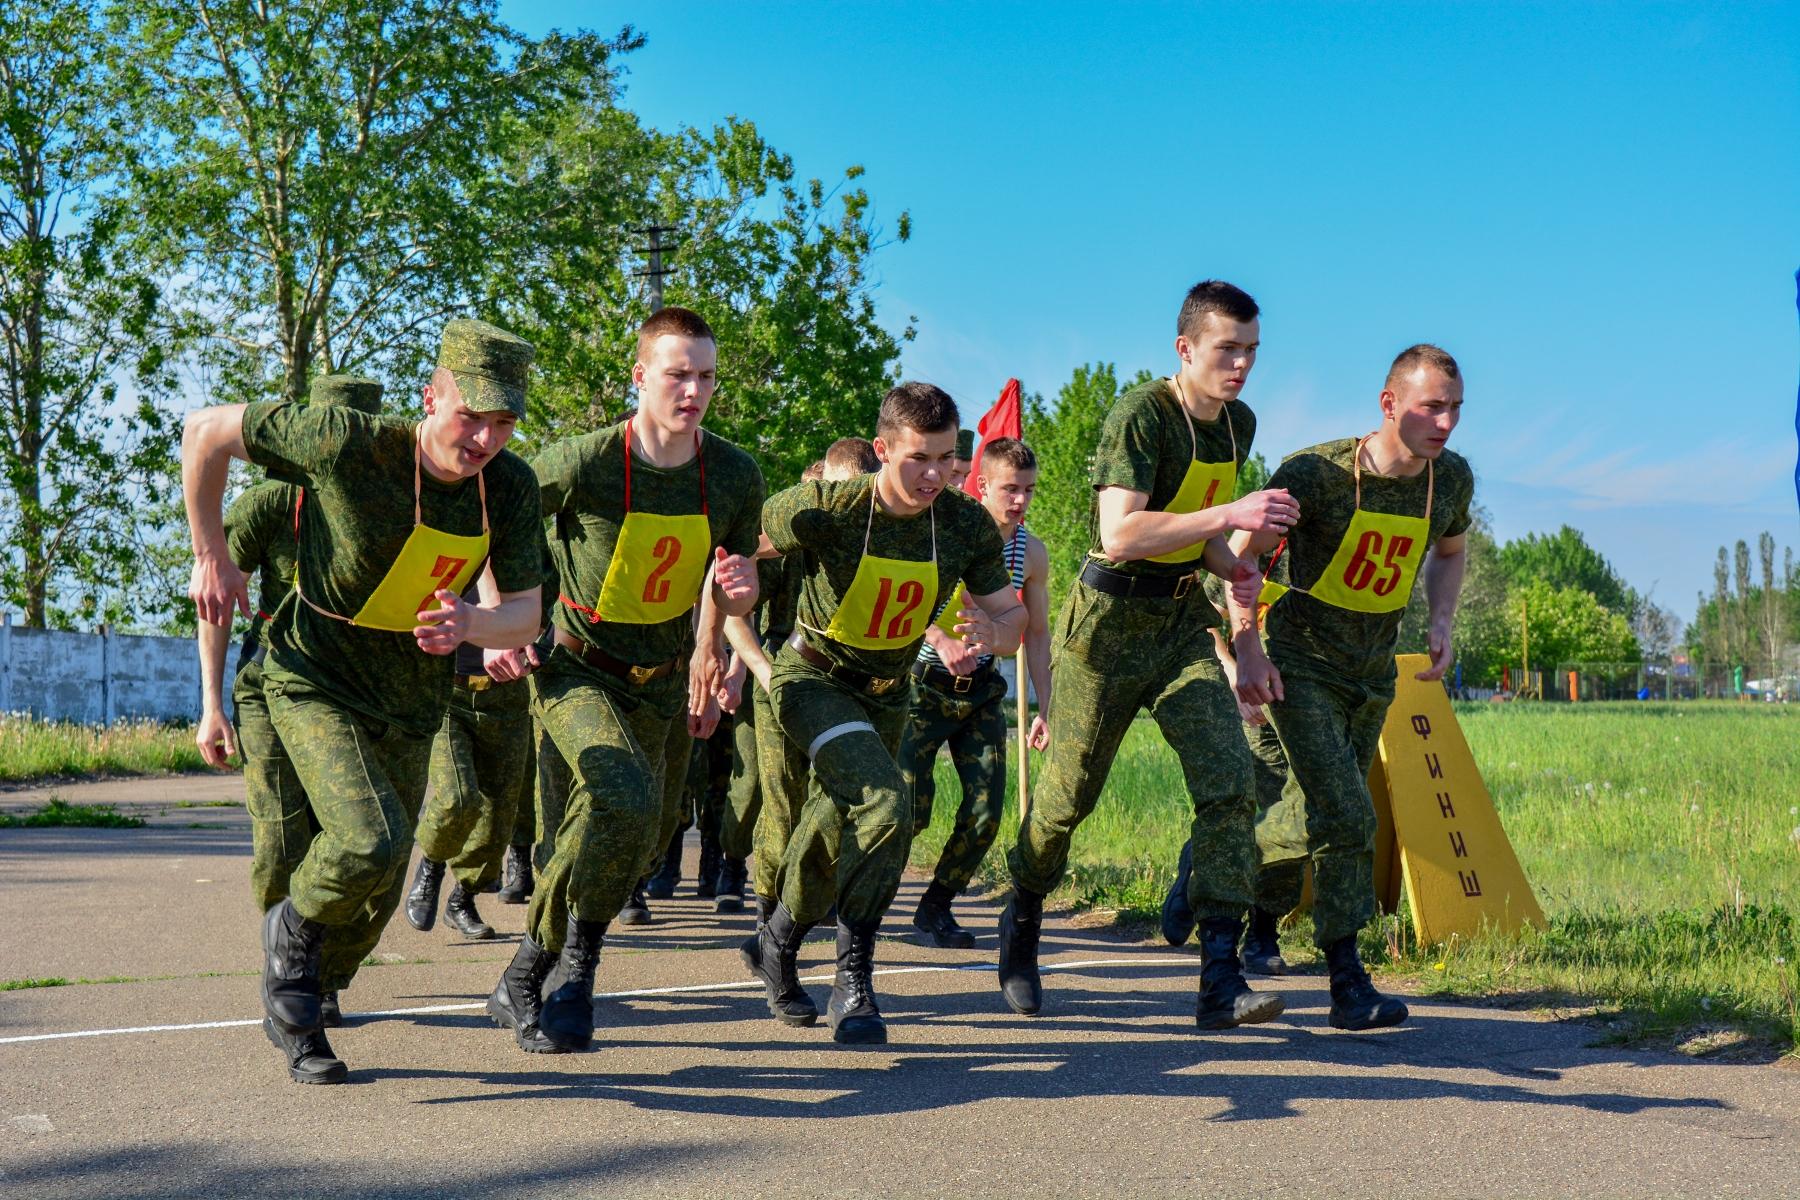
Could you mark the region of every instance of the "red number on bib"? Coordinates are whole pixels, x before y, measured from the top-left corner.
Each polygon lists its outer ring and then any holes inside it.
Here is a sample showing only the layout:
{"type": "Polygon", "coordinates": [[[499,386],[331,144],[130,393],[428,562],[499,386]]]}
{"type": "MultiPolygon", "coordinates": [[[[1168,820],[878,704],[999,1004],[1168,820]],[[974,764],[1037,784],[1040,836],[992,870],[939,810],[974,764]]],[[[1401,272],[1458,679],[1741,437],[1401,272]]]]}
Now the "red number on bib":
{"type": "Polygon", "coordinates": [[[1403,564],[1395,559],[1403,560],[1413,546],[1413,538],[1395,535],[1389,542],[1383,558],[1383,565],[1389,569],[1389,573],[1381,580],[1375,583],[1373,590],[1377,596],[1386,596],[1393,591],[1402,574],[1403,564]]]}
{"type": "Polygon", "coordinates": [[[1365,530],[1353,555],[1344,572],[1343,581],[1350,590],[1361,591],[1368,588],[1377,567],[1372,556],[1379,552],[1382,537],[1378,530],[1365,530]]]}
{"type": "Polygon", "coordinates": [[[1202,510],[1212,507],[1221,482],[1218,478],[1214,478],[1211,482],[1200,506],[1201,511],[1202,510]]]}
{"type": "Polygon", "coordinates": [[[436,592],[441,589],[450,589],[456,578],[467,564],[468,559],[439,555],[430,573],[437,579],[436,585],[419,603],[415,609],[415,614],[436,606],[436,592]]]}
{"type": "Polygon", "coordinates": [[[923,603],[924,593],[922,584],[914,579],[901,584],[895,600],[902,606],[889,624],[886,635],[889,640],[898,640],[910,636],[913,624],[912,617],[914,613],[923,603]]]}
{"type": "Polygon", "coordinates": [[[892,593],[892,579],[885,577],[880,577],[878,594],[872,610],[871,617],[865,636],[870,639],[879,638],[884,615],[892,593]]]}
{"type": "Polygon", "coordinates": [[[677,537],[665,536],[657,541],[651,553],[659,562],[647,578],[642,598],[645,603],[660,604],[668,600],[672,584],[665,577],[678,561],[682,551],[682,545],[677,537]]]}

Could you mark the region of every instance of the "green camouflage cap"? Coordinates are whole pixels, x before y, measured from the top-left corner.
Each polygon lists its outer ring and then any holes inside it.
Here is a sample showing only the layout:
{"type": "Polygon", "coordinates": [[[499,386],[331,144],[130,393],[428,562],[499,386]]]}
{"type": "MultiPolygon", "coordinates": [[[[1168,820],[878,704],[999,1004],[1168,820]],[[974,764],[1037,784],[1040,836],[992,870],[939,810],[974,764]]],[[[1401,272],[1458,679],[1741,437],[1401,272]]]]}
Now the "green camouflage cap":
{"type": "Polygon", "coordinates": [[[975,430],[967,428],[960,428],[956,442],[955,457],[960,460],[971,460],[973,456],[975,437],[975,430]]]}
{"type": "Polygon", "coordinates": [[[380,414],[384,385],[372,379],[346,374],[331,374],[316,377],[310,385],[308,403],[321,406],[342,405],[370,415],[380,414]]]}
{"type": "Polygon", "coordinates": [[[522,419],[525,414],[525,391],[527,372],[536,351],[529,342],[484,321],[457,318],[445,326],[436,365],[452,372],[467,408],[475,412],[509,411],[522,419]]]}

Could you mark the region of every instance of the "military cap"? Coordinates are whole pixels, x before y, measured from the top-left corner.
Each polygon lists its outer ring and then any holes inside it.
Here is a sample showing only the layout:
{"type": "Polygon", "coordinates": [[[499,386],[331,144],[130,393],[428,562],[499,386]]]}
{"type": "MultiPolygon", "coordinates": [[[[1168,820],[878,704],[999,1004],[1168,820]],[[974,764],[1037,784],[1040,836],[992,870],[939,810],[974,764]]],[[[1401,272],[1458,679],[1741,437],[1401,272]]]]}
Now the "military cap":
{"type": "Polygon", "coordinates": [[[971,460],[973,456],[975,435],[976,431],[968,428],[960,428],[958,434],[955,452],[955,458],[962,460],[971,460]]]}
{"type": "Polygon", "coordinates": [[[475,412],[509,411],[521,418],[525,415],[525,391],[527,372],[536,351],[530,343],[489,323],[471,319],[451,320],[444,328],[436,365],[453,373],[466,408],[475,412]]]}
{"type": "Polygon", "coordinates": [[[370,415],[380,414],[384,385],[372,379],[346,374],[331,374],[316,377],[310,385],[308,403],[321,406],[342,405],[370,415]]]}

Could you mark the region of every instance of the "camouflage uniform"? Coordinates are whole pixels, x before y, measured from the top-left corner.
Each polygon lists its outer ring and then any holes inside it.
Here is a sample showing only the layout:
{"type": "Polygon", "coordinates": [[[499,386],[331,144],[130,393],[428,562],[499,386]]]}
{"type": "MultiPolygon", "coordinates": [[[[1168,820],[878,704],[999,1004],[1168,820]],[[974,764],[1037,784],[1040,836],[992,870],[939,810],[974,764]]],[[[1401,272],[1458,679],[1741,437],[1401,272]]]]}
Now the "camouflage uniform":
{"type": "Polygon", "coordinates": [[[761,686],[753,679],[746,679],[743,699],[732,720],[731,771],[719,815],[718,834],[722,853],[730,859],[748,859],[753,852],[755,827],[762,805],[759,771],[756,694],[761,686]]]}
{"type": "MultiPolygon", "coordinates": [[[[335,621],[302,602],[297,591],[283,600],[269,628],[264,686],[271,722],[307,795],[319,831],[290,877],[290,899],[297,914],[327,926],[322,978],[325,991],[344,987],[398,905],[425,783],[430,740],[450,699],[452,662],[421,651],[412,636],[335,621]]],[[[242,438],[252,460],[275,478],[305,487],[298,534],[298,575],[309,601],[332,613],[357,614],[414,530],[415,502],[423,527],[471,537],[483,529],[482,492],[473,478],[446,485],[424,474],[415,493],[414,423],[348,411],[258,403],[246,406],[242,438]]],[[[490,564],[501,592],[527,591],[541,581],[544,547],[531,471],[521,460],[504,451],[484,468],[490,564]]]]}
{"type": "MultiPolygon", "coordinates": [[[[740,838],[746,825],[750,828],[754,852],[752,885],[758,897],[772,903],[780,897],[777,882],[780,866],[807,794],[808,767],[803,748],[791,746],[777,721],[771,695],[753,680],[749,683],[752,732],[754,736],[757,811],[753,814],[734,806],[733,824],[740,838]]],[[[765,651],[773,661],[793,630],[803,574],[795,565],[801,558],[762,560],[758,563],[763,596],[762,613],[765,651]]]]}
{"type": "MultiPolygon", "coordinates": [[[[825,672],[785,645],[774,660],[771,691],[775,718],[784,737],[784,770],[802,769],[810,749],[812,778],[775,881],[782,905],[802,925],[821,921],[835,902],[842,924],[861,927],[880,921],[895,894],[911,842],[911,801],[906,781],[895,759],[909,701],[904,686],[878,696],[825,672]]],[[[806,482],[770,498],[763,511],[763,528],[775,550],[802,565],[797,624],[805,631],[827,630],[865,552],[915,562],[930,562],[935,539],[939,597],[949,594],[962,582],[976,596],[1005,590],[1007,579],[997,527],[976,501],[958,491],[944,490],[928,513],[902,518],[871,509],[874,475],[841,482],[806,482]]],[[[859,649],[810,631],[806,641],[840,668],[886,679],[904,679],[923,639],[924,620],[914,641],[895,650],[859,649]]],[[[764,820],[770,817],[770,797],[765,790],[764,820]]]]}
{"type": "Polygon", "coordinates": [[[457,880],[471,893],[484,890],[499,879],[501,860],[512,831],[531,756],[530,687],[522,682],[495,683],[480,669],[481,653],[472,646],[459,647],[458,678],[443,723],[434,742],[430,765],[431,798],[418,825],[417,838],[422,854],[431,861],[447,864],[457,880]]]}
{"type": "Polygon", "coordinates": [[[931,824],[935,793],[934,767],[939,747],[948,743],[962,793],[951,834],[935,867],[934,880],[954,895],[966,887],[998,834],[1005,792],[1007,732],[1006,681],[990,664],[969,677],[972,689],[962,695],[922,679],[914,681],[908,718],[898,755],[912,800],[912,831],[915,837],[931,824]]]}
{"type": "MultiPolygon", "coordinates": [[[[1269,657],[1281,673],[1285,699],[1268,707],[1291,770],[1283,800],[1290,829],[1294,810],[1304,811],[1305,839],[1313,867],[1315,942],[1322,948],[1357,932],[1376,915],[1373,876],[1375,817],[1366,781],[1394,688],[1394,651],[1403,610],[1377,614],[1350,611],[1295,589],[1269,610],[1265,626],[1269,657]]],[[[1357,508],[1352,472],[1358,440],[1342,439],[1301,450],[1285,460],[1268,485],[1288,490],[1300,506],[1300,519],[1287,536],[1290,577],[1296,585],[1313,586],[1331,561],[1357,508]]],[[[1428,543],[1464,532],[1469,527],[1474,477],[1462,457],[1446,450],[1437,461],[1428,543]]],[[[1412,516],[1424,515],[1428,480],[1424,472],[1408,479],[1362,474],[1361,505],[1367,511],[1412,516]]]]}
{"type": "MultiPolygon", "coordinates": [[[[627,427],[617,425],[550,445],[533,462],[543,492],[543,514],[554,521],[551,551],[563,596],[552,618],[559,633],[619,662],[645,667],[674,662],[672,673],[639,685],[584,660],[560,644],[532,679],[535,714],[570,775],[560,820],[551,811],[558,797],[540,792],[539,876],[527,918],[527,931],[545,951],[560,952],[570,914],[585,922],[610,922],[674,831],[680,788],[666,788],[670,763],[683,779],[687,759],[686,664],[694,635],[689,611],[652,625],[605,621],[589,608],[600,595],[627,512],[624,484],[627,427]]],[[[764,488],[760,469],[747,453],[711,433],[703,435],[699,456],[679,468],[664,471],[633,455],[631,512],[676,516],[704,510],[710,534],[706,556],[722,545],[731,554],[754,554],[764,488]]]]}
{"type": "Polygon", "coordinates": [[[706,739],[694,742],[687,778],[687,795],[692,807],[693,826],[700,831],[705,839],[718,839],[729,805],[729,793],[734,777],[735,718],[731,713],[724,713],[713,735],[706,739]]]}
{"type": "MultiPolygon", "coordinates": [[[[1194,809],[1191,836],[1194,852],[1188,899],[1196,918],[1239,919],[1250,904],[1254,866],[1255,775],[1234,695],[1213,652],[1212,631],[1221,621],[1199,586],[1178,597],[1118,597],[1076,581],[1059,620],[1051,651],[1057,698],[1051,712],[1049,760],[1036,788],[1029,820],[1008,859],[1014,883],[1039,896],[1053,891],[1065,876],[1071,834],[1096,805],[1121,742],[1140,708],[1148,708],[1180,763],[1194,809]]],[[[1243,402],[1229,402],[1214,423],[1193,422],[1193,436],[1167,380],[1154,380],[1127,391],[1108,412],[1096,450],[1091,482],[1095,489],[1117,486],[1148,494],[1150,510],[1167,510],[1193,461],[1220,463],[1249,456],[1257,422],[1243,402]]],[[[1129,575],[1184,575],[1199,570],[1199,557],[1181,564],[1141,560],[1104,564],[1129,575]]],[[[1096,520],[1092,557],[1104,561],[1096,520]]]]}

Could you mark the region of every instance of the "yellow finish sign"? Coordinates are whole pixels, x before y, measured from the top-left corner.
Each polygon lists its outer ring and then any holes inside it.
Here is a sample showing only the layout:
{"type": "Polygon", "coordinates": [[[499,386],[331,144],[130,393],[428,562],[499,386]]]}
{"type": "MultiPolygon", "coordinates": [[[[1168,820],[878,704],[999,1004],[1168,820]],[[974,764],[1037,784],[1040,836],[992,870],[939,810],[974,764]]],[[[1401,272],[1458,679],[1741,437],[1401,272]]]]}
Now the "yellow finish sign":
{"type": "MultiPolygon", "coordinates": [[[[1443,942],[1455,934],[1470,935],[1487,926],[1512,934],[1527,925],[1542,928],[1546,921],[1504,830],[1441,683],[1416,681],[1415,674],[1429,667],[1428,655],[1399,655],[1395,699],[1388,712],[1370,779],[1372,793],[1380,775],[1399,852],[1400,874],[1411,908],[1415,930],[1421,943],[1443,942]]],[[[1377,865],[1377,889],[1383,891],[1383,874],[1377,865]]]]}

